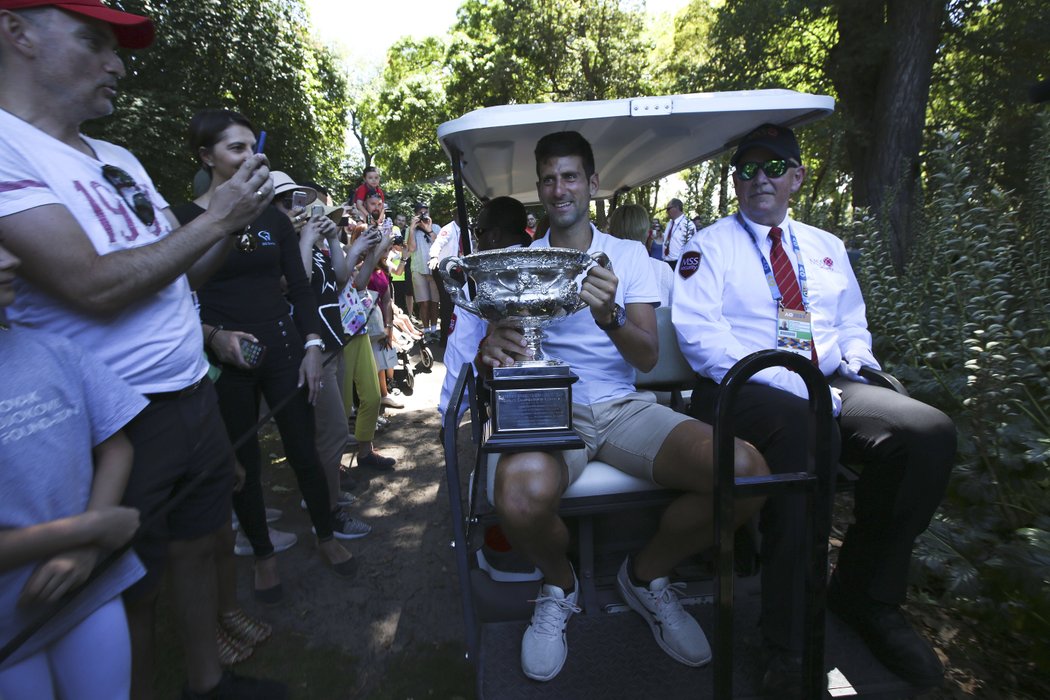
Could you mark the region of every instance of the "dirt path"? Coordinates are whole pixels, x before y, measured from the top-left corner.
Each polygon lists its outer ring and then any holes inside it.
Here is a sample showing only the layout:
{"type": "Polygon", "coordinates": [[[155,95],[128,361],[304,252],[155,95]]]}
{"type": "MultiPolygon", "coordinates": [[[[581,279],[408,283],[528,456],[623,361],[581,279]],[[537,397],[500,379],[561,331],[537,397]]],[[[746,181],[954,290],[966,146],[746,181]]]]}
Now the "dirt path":
{"type": "MultiPolygon", "coordinates": [[[[430,374],[417,374],[413,396],[398,396],[406,408],[386,411],[391,424],[376,437],[376,449],[399,460],[394,472],[380,472],[355,466],[350,471],[358,481],[352,513],[374,526],[370,536],[345,543],[360,563],[357,575],[347,582],[328,570],[319,557],[290,467],[283,460],[275,434],[267,434],[262,448],[269,451],[275,464],[264,477],[267,505],[285,511],[273,527],[298,534],[299,544],[278,556],[286,597],[280,606],[264,608],[251,599],[251,558],[239,558],[239,595],[245,607],[273,624],[276,635],[241,670],[291,681],[295,698],[408,697],[413,686],[433,692],[437,680],[423,677],[434,673],[450,675],[446,662],[462,665],[463,625],[452,549],[443,457],[438,439],[439,421],[436,405],[446,368],[436,361],[430,374]],[[304,648],[330,661],[303,677],[287,664],[304,648]],[[436,656],[438,669],[431,670],[415,656],[436,656]]],[[[456,669],[464,692],[470,694],[463,666],[456,669]]]]}

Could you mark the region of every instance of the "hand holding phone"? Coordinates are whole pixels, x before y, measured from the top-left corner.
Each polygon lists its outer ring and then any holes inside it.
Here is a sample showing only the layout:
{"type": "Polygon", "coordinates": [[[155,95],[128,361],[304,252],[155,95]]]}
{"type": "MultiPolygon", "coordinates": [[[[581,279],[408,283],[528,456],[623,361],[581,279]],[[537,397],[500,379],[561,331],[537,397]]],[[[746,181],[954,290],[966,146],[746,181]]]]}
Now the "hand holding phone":
{"type": "Polygon", "coordinates": [[[325,207],[321,204],[315,204],[311,207],[310,214],[311,218],[323,216],[325,207]]]}
{"type": "Polygon", "coordinates": [[[293,191],[292,198],[292,211],[300,210],[305,208],[307,201],[307,193],[301,190],[293,191]]]}
{"type": "Polygon", "coordinates": [[[250,368],[258,367],[262,361],[266,351],[266,347],[260,343],[254,342],[241,336],[239,343],[242,356],[245,361],[250,368]]]}

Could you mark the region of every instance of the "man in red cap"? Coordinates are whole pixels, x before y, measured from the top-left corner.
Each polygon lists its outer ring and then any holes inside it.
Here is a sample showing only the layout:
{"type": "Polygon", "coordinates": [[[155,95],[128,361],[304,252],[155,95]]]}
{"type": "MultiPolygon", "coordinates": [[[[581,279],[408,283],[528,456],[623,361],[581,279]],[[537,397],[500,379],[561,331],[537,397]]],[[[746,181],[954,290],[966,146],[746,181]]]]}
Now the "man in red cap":
{"type": "MultiPolygon", "coordinates": [[[[151,402],[125,429],[134,449],[134,461],[122,503],[140,510],[144,523],[165,504],[177,499],[162,521],[146,528],[134,547],[148,574],[124,595],[132,641],[132,697],[152,696],[153,609],[164,564],[170,566],[177,622],[183,637],[188,681],[183,697],[285,697],[282,684],[236,677],[220,667],[216,639],[216,580],[213,555],[214,534],[229,522],[234,460],[207,374],[200,323],[191,300],[190,288],[204,280],[232,247],[231,231],[241,232],[270,202],[274,188],[264,156],[251,156],[231,180],[217,190],[206,213],[181,228],[140,163],[127,149],[80,134],[82,122],[111,114],[119,80],[126,74],[116,47],[143,48],[153,42],[154,30],[150,19],[114,10],[95,0],[0,0],[0,243],[22,260],[15,304],[8,309],[8,321],[65,336],[93,354],[151,402]]],[[[104,554],[91,548],[76,563],[90,571],[104,554]]]]}

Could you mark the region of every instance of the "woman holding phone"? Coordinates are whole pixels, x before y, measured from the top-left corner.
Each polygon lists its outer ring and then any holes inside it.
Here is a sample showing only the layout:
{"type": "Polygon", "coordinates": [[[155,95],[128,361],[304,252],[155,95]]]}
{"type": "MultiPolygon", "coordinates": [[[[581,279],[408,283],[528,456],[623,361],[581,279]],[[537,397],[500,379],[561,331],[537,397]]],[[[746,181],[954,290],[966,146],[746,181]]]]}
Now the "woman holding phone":
{"type": "MultiPolygon", "coordinates": [[[[239,240],[207,283],[198,292],[207,348],[223,371],[216,384],[221,411],[231,442],[250,432],[251,436],[236,452],[245,470],[244,487],[232,497],[235,512],[255,554],[254,591],[256,598],[265,603],[278,603],[283,594],[266,518],[261,479],[262,461],[255,428],[262,396],[272,408],[284,405],[274,416],[288,458],[309,511],[323,560],[339,575],[352,576],[357,563],[334,537],[328,488],[314,444],[314,418],[312,408],[320,384],[323,344],[316,302],[300,258],[298,240],[288,218],[271,206],[244,231],[230,232],[239,240]],[[292,320],[282,286],[282,277],[287,285],[287,294],[297,312],[292,320]]],[[[190,122],[190,146],[212,178],[209,189],[194,201],[172,209],[182,224],[204,213],[216,188],[228,180],[252,152],[256,142],[254,129],[244,116],[228,110],[209,109],[196,114],[190,122]]]]}

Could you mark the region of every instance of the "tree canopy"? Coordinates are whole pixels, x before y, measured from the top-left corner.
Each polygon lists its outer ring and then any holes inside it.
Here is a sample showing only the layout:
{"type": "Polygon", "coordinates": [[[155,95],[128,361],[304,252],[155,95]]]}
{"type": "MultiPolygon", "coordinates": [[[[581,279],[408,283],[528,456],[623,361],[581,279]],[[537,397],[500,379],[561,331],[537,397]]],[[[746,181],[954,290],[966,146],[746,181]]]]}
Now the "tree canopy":
{"type": "Polygon", "coordinates": [[[151,16],[158,28],[156,43],[147,50],[130,54],[114,117],[91,124],[87,129],[94,135],[127,145],[144,163],[163,195],[176,200],[188,197],[193,174],[199,167],[196,156],[186,149],[188,121],[195,112],[206,107],[223,107],[242,112],[257,128],[268,131],[266,150],[273,167],[300,179],[335,180],[343,157],[348,105],[345,74],[334,55],[310,38],[302,0],[203,0],[194,3],[123,0],[123,9],[151,16]]]}

